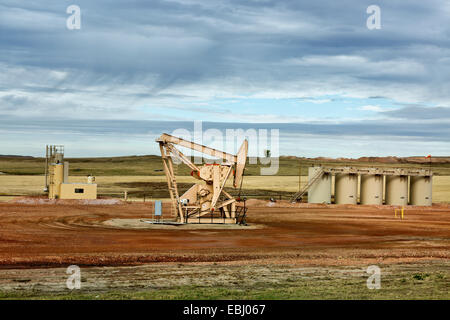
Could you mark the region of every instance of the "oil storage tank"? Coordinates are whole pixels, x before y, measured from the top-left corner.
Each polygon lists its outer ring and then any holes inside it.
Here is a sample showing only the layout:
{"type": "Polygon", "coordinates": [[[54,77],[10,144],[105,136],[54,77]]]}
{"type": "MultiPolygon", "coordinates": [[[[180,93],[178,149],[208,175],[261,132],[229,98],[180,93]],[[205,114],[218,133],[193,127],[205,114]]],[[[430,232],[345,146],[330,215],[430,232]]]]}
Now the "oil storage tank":
{"type": "MultiPolygon", "coordinates": [[[[325,173],[308,189],[308,203],[322,203],[331,204],[331,185],[332,177],[330,173],[325,173]]],[[[308,167],[308,178],[310,182],[323,168],[320,167],[308,167]]]]}
{"type": "Polygon", "coordinates": [[[399,205],[403,206],[408,204],[408,176],[392,175],[388,175],[386,178],[386,205],[399,205]]]}
{"type": "Polygon", "coordinates": [[[51,172],[49,190],[49,197],[50,199],[54,199],[59,198],[60,195],[61,185],[63,183],[64,177],[64,165],[61,163],[57,163],[59,164],[55,164],[51,165],[50,170],[51,172]]]}
{"type": "Polygon", "coordinates": [[[383,175],[373,174],[362,174],[361,177],[361,192],[360,194],[361,204],[368,205],[383,205],[383,184],[384,182],[383,175]]]}
{"type": "Polygon", "coordinates": [[[337,173],[335,177],[335,200],[336,204],[357,204],[358,180],[358,174],[337,173]]]}
{"type": "Polygon", "coordinates": [[[432,206],[432,176],[410,176],[410,196],[412,205],[425,206],[432,206]]]}

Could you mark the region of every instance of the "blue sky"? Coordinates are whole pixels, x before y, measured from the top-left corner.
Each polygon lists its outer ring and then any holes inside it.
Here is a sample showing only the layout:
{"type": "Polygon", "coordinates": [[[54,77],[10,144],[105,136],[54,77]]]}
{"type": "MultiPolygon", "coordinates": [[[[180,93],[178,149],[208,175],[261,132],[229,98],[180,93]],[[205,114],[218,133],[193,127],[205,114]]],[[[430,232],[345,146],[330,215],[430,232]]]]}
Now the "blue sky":
{"type": "Polygon", "coordinates": [[[364,1],[228,0],[78,1],[44,0],[40,2],[0,0],[0,154],[40,155],[45,144],[65,144],[74,156],[95,156],[156,153],[154,138],[161,132],[188,125],[182,121],[202,120],[222,129],[239,123],[243,127],[276,127],[281,130],[280,153],[301,156],[401,156],[427,154],[450,155],[450,24],[450,2],[442,0],[419,1],[415,0],[364,1]],[[66,29],[67,6],[77,4],[81,10],[81,30],[66,29]],[[381,10],[381,30],[369,30],[366,25],[368,5],[377,4],[381,10]],[[99,132],[91,121],[100,121],[103,131],[99,132]],[[302,141],[302,148],[297,147],[294,141],[302,141]],[[152,147],[143,147],[147,141],[152,147]],[[87,151],[86,140],[91,144],[87,151]]]}

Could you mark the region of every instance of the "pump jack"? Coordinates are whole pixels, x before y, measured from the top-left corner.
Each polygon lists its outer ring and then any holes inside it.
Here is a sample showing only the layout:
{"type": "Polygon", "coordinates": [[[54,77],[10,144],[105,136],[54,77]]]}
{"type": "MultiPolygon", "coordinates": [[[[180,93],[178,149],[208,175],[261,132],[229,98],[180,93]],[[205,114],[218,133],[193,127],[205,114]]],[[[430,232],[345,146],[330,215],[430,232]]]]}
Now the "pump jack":
{"type": "Polygon", "coordinates": [[[164,170],[167,180],[170,197],[179,222],[186,223],[245,223],[246,207],[236,206],[237,199],[224,190],[225,185],[230,176],[234,177],[233,188],[241,188],[248,150],[248,141],[244,140],[237,154],[234,155],[205,146],[173,136],[164,133],[155,141],[159,143],[164,170]],[[179,196],[174,168],[173,156],[192,169],[191,176],[196,179],[201,181],[195,184],[182,195],[179,196]],[[221,164],[205,164],[201,166],[196,165],[180,151],[174,146],[176,145],[203,153],[221,160],[221,164]]]}

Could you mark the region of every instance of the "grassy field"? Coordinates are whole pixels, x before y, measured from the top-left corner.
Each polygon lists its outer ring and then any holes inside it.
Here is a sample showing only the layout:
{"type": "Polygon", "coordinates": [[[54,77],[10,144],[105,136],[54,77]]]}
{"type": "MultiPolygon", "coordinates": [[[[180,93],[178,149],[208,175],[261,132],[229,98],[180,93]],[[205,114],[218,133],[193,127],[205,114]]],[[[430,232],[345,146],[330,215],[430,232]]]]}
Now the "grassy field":
{"type": "MultiPolygon", "coordinates": [[[[161,176],[165,174],[162,171],[162,163],[159,156],[129,156],[127,157],[95,158],[84,158],[66,159],[70,164],[70,174],[74,176],[86,176],[90,174],[97,176],[161,176]]],[[[338,165],[392,167],[399,167],[430,168],[428,165],[421,165],[410,163],[397,163],[393,164],[378,162],[360,162],[315,160],[291,157],[280,157],[279,164],[278,176],[297,176],[301,170],[301,175],[307,175],[308,167],[314,164],[338,165]]],[[[4,158],[0,157],[0,172],[13,175],[42,175],[44,172],[44,159],[40,158],[4,158]]],[[[432,168],[435,175],[450,175],[450,163],[433,163],[432,168]]],[[[245,176],[260,176],[260,168],[265,166],[259,164],[247,164],[245,176]]],[[[178,174],[185,176],[189,175],[191,171],[187,166],[181,165],[178,168],[178,174]]]]}
{"type": "MultiPolygon", "coordinates": [[[[96,179],[99,194],[106,196],[120,197],[127,191],[131,199],[138,198],[142,200],[144,196],[148,199],[152,198],[154,199],[169,198],[165,176],[98,176],[96,179]]],[[[277,197],[282,196],[285,200],[299,189],[299,176],[248,176],[244,179],[242,191],[242,196],[264,198],[277,197]]],[[[41,195],[43,190],[44,176],[0,175],[0,201],[11,200],[13,196],[24,195],[41,195]]],[[[450,198],[450,176],[435,176],[433,179],[433,202],[449,202],[450,198]]],[[[187,189],[196,181],[190,176],[179,176],[178,180],[180,193],[187,189]]],[[[86,178],[78,176],[70,176],[70,182],[86,182],[86,178]]],[[[231,188],[231,178],[227,185],[227,190],[236,195],[238,190],[231,188]]],[[[307,180],[307,176],[301,176],[301,186],[306,184],[307,180]]]]}
{"type": "MultiPolygon", "coordinates": [[[[131,200],[136,199],[142,200],[144,196],[148,199],[159,199],[168,198],[167,184],[165,176],[98,176],[96,179],[99,195],[115,197],[121,197],[126,190],[131,200]]],[[[284,200],[288,198],[299,189],[299,176],[249,176],[244,179],[241,196],[263,198],[267,199],[271,197],[277,198],[281,196],[284,200]]],[[[0,175],[0,201],[5,201],[10,200],[15,196],[24,195],[42,195],[44,180],[43,176],[0,175]]],[[[450,202],[450,176],[435,176],[433,179],[433,202],[450,202]]],[[[187,190],[195,181],[191,176],[180,176],[177,181],[180,192],[187,190]]],[[[86,182],[86,178],[78,176],[71,176],[69,181],[74,183],[81,182],[86,182]]],[[[231,188],[231,178],[226,187],[228,191],[235,195],[238,193],[238,190],[231,188]]],[[[307,176],[301,176],[301,187],[307,183],[307,176]]]]}
{"type": "Polygon", "coordinates": [[[17,274],[29,272],[17,270],[15,278],[15,286],[4,285],[0,295],[0,299],[357,299],[450,299],[448,284],[450,274],[448,264],[439,262],[424,264],[405,264],[381,265],[381,288],[377,290],[368,289],[366,283],[368,276],[364,267],[321,267],[263,266],[223,266],[219,264],[211,265],[173,265],[125,267],[117,268],[112,267],[102,268],[83,268],[82,273],[82,284],[80,290],[70,291],[64,287],[65,281],[64,269],[34,270],[35,273],[46,272],[38,284],[26,278],[18,278],[17,274]],[[32,286],[33,290],[25,289],[32,286]],[[47,285],[42,284],[47,281],[47,285]]]}
{"type": "MultiPolygon", "coordinates": [[[[70,182],[86,182],[86,175],[91,174],[96,176],[100,195],[119,197],[127,191],[131,198],[168,198],[168,193],[160,156],[130,156],[128,157],[96,158],[88,158],[66,159],[70,164],[70,182]]],[[[278,197],[288,198],[295,192],[299,190],[299,171],[302,175],[301,180],[302,187],[307,181],[307,168],[314,164],[364,166],[373,166],[416,167],[429,168],[428,164],[424,166],[409,163],[390,164],[378,162],[355,162],[315,160],[291,157],[280,157],[279,170],[276,176],[260,176],[261,165],[247,165],[243,187],[242,194],[251,197],[278,197]]],[[[21,157],[0,157],[0,200],[7,200],[16,195],[42,195],[44,180],[44,162],[43,158],[21,157]]],[[[432,169],[435,175],[433,185],[433,198],[435,202],[449,202],[450,186],[450,163],[434,163],[432,169]]],[[[184,193],[194,181],[190,176],[190,169],[184,165],[175,166],[178,175],[179,191],[184,193]]],[[[238,191],[231,188],[231,178],[226,190],[236,195],[238,191]]]]}

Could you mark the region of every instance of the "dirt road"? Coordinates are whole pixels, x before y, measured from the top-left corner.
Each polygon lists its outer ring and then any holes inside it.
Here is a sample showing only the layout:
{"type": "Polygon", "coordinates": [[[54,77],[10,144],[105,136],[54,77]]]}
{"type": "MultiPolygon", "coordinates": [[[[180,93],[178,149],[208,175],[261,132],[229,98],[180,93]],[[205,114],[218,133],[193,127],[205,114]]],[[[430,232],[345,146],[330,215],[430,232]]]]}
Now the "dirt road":
{"type": "MultiPolygon", "coordinates": [[[[82,266],[114,266],[161,262],[217,262],[223,264],[239,264],[260,263],[302,265],[359,265],[371,263],[421,262],[435,260],[447,261],[450,257],[450,205],[441,205],[430,208],[412,207],[406,208],[404,220],[394,218],[394,210],[390,207],[383,207],[292,204],[285,202],[274,203],[252,200],[248,202],[248,222],[251,227],[198,228],[192,227],[155,228],[151,227],[121,227],[111,224],[112,220],[128,219],[128,221],[151,217],[152,208],[150,203],[92,204],[83,204],[75,202],[48,204],[0,203],[0,268],[59,267],[75,264],[82,266]]],[[[169,215],[170,208],[164,203],[165,216],[169,215]]]]}

